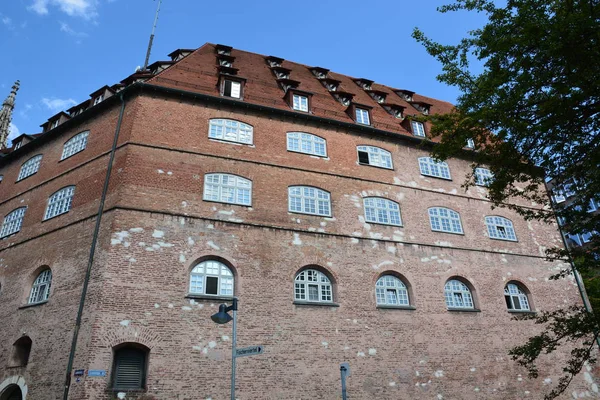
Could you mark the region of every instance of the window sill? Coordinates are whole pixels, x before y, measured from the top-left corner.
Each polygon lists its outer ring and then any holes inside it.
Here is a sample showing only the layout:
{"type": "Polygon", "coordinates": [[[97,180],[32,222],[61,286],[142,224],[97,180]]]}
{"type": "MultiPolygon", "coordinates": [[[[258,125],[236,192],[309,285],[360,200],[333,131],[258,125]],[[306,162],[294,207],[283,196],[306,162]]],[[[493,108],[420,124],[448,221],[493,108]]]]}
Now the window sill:
{"type": "Polygon", "coordinates": [[[317,158],[328,159],[328,155],[321,155],[299,151],[287,149],[287,151],[293,153],[300,154],[317,157],[317,158]]]}
{"type": "Polygon", "coordinates": [[[432,229],[432,232],[444,233],[448,234],[457,235],[465,236],[465,233],[463,232],[453,232],[438,230],[432,229]]]}
{"type": "Polygon", "coordinates": [[[337,303],[329,302],[319,302],[299,301],[293,301],[294,306],[295,305],[302,306],[307,306],[328,307],[337,307],[341,306],[337,303]]]}
{"type": "Polygon", "coordinates": [[[481,312],[481,310],[480,309],[472,308],[447,308],[447,311],[454,312],[461,312],[474,313],[481,312]]]}
{"type": "Polygon", "coordinates": [[[507,310],[508,313],[513,314],[529,314],[534,315],[538,313],[534,311],[524,310],[507,310]]]}
{"type": "Polygon", "coordinates": [[[189,293],[184,297],[188,299],[201,300],[224,301],[233,301],[234,296],[215,296],[211,295],[195,294],[189,293]]]}
{"type": "Polygon", "coordinates": [[[43,223],[47,221],[49,221],[63,215],[68,213],[71,210],[68,210],[59,214],[57,214],[51,217],[46,218],[41,221],[43,223]]]}
{"type": "Polygon", "coordinates": [[[203,197],[203,201],[205,202],[214,203],[225,204],[234,206],[247,207],[252,207],[252,204],[245,204],[233,203],[222,201],[217,200],[205,199],[203,197]]]}
{"type": "Polygon", "coordinates": [[[49,300],[45,300],[45,301],[34,303],[24,305],[19,307],[19,309],[24,309],[39,306],[43,305],[49,302],[47,301],[49,300]]]}
{"type": "Polygon", "coordinates": [[[490,237],[488,236],[489,239],[494,240],[505,242],[509,242],[516,243],[518,242],[518,240],[506,239],[500,238],[496,238],[490,237]]]}
{"type": "Polygon", "coordinates": [[[395,227],[402,228],[405,227],[401,224],[398,225],[389,223],[385,223],[379,222],[369,221],[365,219],[365,223],[370,224],[385,226],[390,226],[395,227]]]}
{"type": "Polygon", "coordinates": [[[319,214],[306,213],[297,211],[292,211],[288,210],[288,213],[291,214],[305,215],[317,217],[328,218],[332,218],[332,214],[325,215],[319,214]]]}
{"type": "Polygon", "coordinates": [[[379,309],[388,309],[407,310],[415,310],[417,309],[413,306],[409,306],[389,305],[377,305],[376,308],[379,309]]]}
{"type": "Polygon", "coordinates": [[[448,178],[436,176],[430,175],[425,174],[421,173],[422,176],[433,178],[439,179],[447,181],[452,181],[452,178],[448,178]]]}
{"type": "Polygon", "coordinates": [[[209,141],[211,141],[228,144],[232,144],[246,146],[255,148],[255,147],[254,143],[247,143],[230,140],[229,140],[214,138],[208,137],[209,141]]]}

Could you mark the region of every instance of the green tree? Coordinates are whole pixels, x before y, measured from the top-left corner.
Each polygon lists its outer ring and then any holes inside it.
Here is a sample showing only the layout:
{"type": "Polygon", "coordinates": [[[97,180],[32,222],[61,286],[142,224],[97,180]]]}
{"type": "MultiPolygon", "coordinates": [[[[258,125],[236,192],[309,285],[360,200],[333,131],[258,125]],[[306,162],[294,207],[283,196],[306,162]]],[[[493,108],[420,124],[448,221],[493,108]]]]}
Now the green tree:
{"type": "MultiPolygon", "coordinates": [[[[507,0],[507,5],[499,6],[489,0],[459,0],[440,8],[439,12],[464,11],[484,13],[488,19],[483,28],[472,31],[456,45],[446,45],[435,42],[417,28],[412,35],[443,66],[438,80],[458,88],[461,94],[452,113],[427,117],[432,121],[432,135],[440,144],[432,147],[432,155],[439,159],[465,155],[464,146],[468,138],[475,141],[477,151],[473,154],[474,166],[486,165],[495,176],[489,185],[489,198],[495,206],[511,208],[526,218],[553,222],[557,216],[565,221],[563,229],[570,234],[600,232],[600,215],[587,212],[589,202],[600,198],[600,4],[598,0],[507,0]],[[578,195],[569,206],[553,206],[544,185],[550,180],[558,188],[575,184],[578,195]],[[536,210],[521,208],[515,205],[514,199],[523,199],[541,206],[536,210]]],[[[510,353],[516,361],[528,369],[531,378],[538,377],[536,362],[543,354],[549,353],[566,344],[571,351],[569,360],[563,369],[564,375],[556,386],[545,398],[552,399],[565,391],[574,376],[580,372],[585,362],[595,362],[592,349],[598,337],[599,316],[580,307],[546,312],[528,318],[544,326],[541,333],[532,337],[522,346],[511,349],[510,353]]],[[[568,259],[572,261],[575,269],[584,275],[593,310],[600,310],[600,238],[596,234],[586,247],[548,249],[549,260],[568,259]]],[[[552,278],[559,279],[571,274],[573,270],[564,270],[552,278]]],[[[474,177],[470,175],[463,186],[472,185],[474,177]]]]}

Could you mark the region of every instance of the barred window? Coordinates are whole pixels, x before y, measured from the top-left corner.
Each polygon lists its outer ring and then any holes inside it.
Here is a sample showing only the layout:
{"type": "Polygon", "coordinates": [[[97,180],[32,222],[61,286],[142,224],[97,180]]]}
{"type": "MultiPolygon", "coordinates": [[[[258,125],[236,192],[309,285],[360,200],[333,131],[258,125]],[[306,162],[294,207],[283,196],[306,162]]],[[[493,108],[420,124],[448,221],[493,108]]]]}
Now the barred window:
{"type": "Polygon", "coordinates": [[[446,304],[448,308],[454,308],[473,309],[474,305],[472,295],[470,289],[462,282],[458,280],[454,279],[448,281],[445,285],[444,292],[445,290],[445,298],[446,304]]]}
{"type": "Polygon", "coordinates": [[[287,150],[297,152],[323,157],[327,157],[326,144],[325,139],[308,133],[300,132],[287,132],[287,150]]]}
{"type": "Polygon", "coordinates": [[[217,173],[217,174],[205,174],[204,191],[204,200],[221,202],[225,203],[249,206],[251,205],[252,195],[252,183],[250,180],[234,175],[217,173]]]}
{"type": "Polygon", "coordinates": [[[209,138],[217,139],[245,144],[253,144],[253,127],[247,124],[238,121],[226,119],[210,119],[209,130],[209,138]]]}
{"type": "Polygon", "coordinates": [[[359,163],[369,165],[376,166],[389,169],[393,169],[391,154],[390,152],[381,148],[376,147],[372,146],[357,146],[359,163]]]}
{"type": "Polygon", "coordinates": [[[292,186],[288,188],[289,204],[289,211],[292,212],[325,216],[331,216],[330,194],[327,192],[318,188],[302,186],[292,186]]]}
{"type": "Polygon", "coordinates": [[[449,168],[447,162],[437,161],[430,157],[422,157],[418,159],[421,173],[423,175],[441,178],[451,180],[449,168]]]}
{"type": "Polygon", "coordinates": [[[367,222],[400,226],[402,225],[400,214],[400,208],[397,203],[387,199],[376,197],[369,197],[363,199],[365,211],[365,219],[367,222]]]}
{"type": "Polygon", "coordinates": [[[477,168],[476,167],[474,176],[475,178],[475,184],[481,186],[488,186],[491,182],[493,178],[493,174],[492,173],[489,169],[483,168],[477,168]]]}
{"type": "Polygon", "coordinates": [[[457,233],[462,234],[463,232],[459,214],[451,209],[440,207],[433,207],[428,210],[429,214],[431,228],[433,231],[437,231],[451,233],[457,233]]]}
{"type": "Polygon", "coordinates": [[[413,135],[421,137],[425,137],[426,136],[424,126],[422,122],[416,121],[411,121],[411,124],[413,135]]]}
{"type": "Polygon", "coordinates": [[[410,305],[407,287],[398,277],[391,275],[383,275],[378,280],[376,284],[376,300],[378,305],[406,306],[410,305]]]}
{"type": "Polygon", "coordinates": [[[515,241],[517,240],[513,226],[512,222],[508,219],[503,217],[497,216],[486,216],[485,221],[487,228],[489,237],[491,238],[511,241],[515,241]]]}
{"type": "Polygon", "coordinates": [[[39,170],[42,158],[41,154],[33,157],[23,163],[17,179],[17,181],[21,180],[34,174],[39,170]]]}
{"type": "Polygon", "coordinates": [[[504,293],[507,306],[508,310],[515,311],[530,311],[530,307],[527,295],[518,285],[513,283],[510,283],[505,286],[504,293]]]}
{"type": "Polygon", "coordinates": [[[224,264],[215,260],[209,260],[200,263],[193,268],[190,274],[190,286],[189,290],[190,294],[229,296],[233,296],[234,290],[234,278],[230,269],[224,264]]]}
{"type": "Polygon", "coordinates": [[[295,278],[295,300],[314,302],[333,302],[332,287],[330,279],[323,273],[317,270],[311,269],[305,269],[297,274],[295,278]]]}
{"type": "Polygon", "coordinates": [[[49,297],[52,278],[52,273],[50,269],[44,269],[38,276],[33,283],[28,303],[30,304],[34,304],[46,301],[49,297]]]}
{"type": "Polygon", "coordinates": [[[67,213],[71,209],[73,196],[74,196],[75,186],[70,186],[63,188],[56,192],[49,198],[48,203],[45,214],[44,220],[54,217],[61,214],[67,213]]]}
{"type": "Polygon", "coordinates": [[[68,158],[77,153],[82,151],[86,148],[89,134],[89,131],[84,131],[74,136],[65,143],[63,148],[63,152],[61,158],[61,160],[68,158]]]}
{"type": "Polygon", "coordinates": [[[0,238],[13,234],[20,231],[25,213],[27,207],[21,207],[11,212],[5,217],[1,228],[0,229],[0,238]]]}

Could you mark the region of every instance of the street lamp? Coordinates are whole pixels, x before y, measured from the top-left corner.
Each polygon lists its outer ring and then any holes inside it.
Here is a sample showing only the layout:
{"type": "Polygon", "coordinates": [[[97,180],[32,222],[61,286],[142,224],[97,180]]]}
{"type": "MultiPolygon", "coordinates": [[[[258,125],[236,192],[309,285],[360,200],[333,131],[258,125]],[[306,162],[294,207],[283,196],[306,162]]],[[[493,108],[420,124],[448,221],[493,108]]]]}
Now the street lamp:
{"type": "Polygon", "coordinates": [[[218,313],[212,315],[211,318],[215,323],[220,324],[225,324],[232,320],[233,320],[232,347],[232,357],[231,380],[231,400],[235,400],[235,386],[236,364],[236,347],[237,335],[236,318],[238,306],[238,301],[237,297],[233,297],[232,305],[228,306],[225,304],[220,304],[218,313]],[[229,311],[233,311],[233,317],[228,314],[229,311]]]}

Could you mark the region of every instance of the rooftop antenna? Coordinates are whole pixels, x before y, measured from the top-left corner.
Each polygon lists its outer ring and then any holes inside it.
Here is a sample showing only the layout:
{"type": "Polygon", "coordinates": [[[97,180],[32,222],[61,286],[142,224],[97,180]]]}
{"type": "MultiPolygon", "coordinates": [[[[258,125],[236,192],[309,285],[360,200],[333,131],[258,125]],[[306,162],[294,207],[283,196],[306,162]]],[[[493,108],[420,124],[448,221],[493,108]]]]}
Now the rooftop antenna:
{"type": "Polygon", "coordinates": [[[158,0],[158,5],[152,30],[152,32],[150,36],[149,43],[145,60],[143,68],[143,71],[147,69],[148,64],[151,52],[154,36],[155,31],[158,19],[158,17],[162,0],[158,0]]]}

